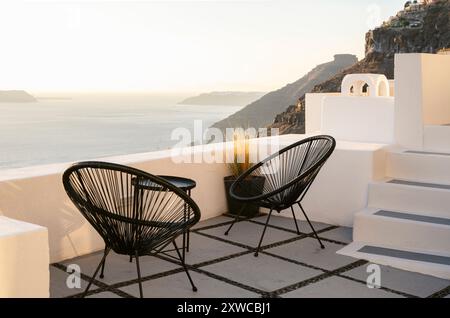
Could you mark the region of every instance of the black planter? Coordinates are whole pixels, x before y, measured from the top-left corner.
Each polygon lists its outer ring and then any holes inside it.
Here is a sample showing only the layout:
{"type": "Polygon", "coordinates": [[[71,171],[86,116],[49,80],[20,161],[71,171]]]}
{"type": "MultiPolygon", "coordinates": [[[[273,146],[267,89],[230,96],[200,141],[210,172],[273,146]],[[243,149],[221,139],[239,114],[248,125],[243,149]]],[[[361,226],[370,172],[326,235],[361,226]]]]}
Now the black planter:
{"type": "MultiPolygon", "coordinates": [[[[236,200],[231,197],[229,192],[232,184],[237,178],[234,176],[230,176],[224,178],[225,189],[228,208],[228,214],[236,215],[243,207],[244,203],[236,200]]],[[[262,191],[265,180],[265,177],[255,176],[243,180],[240,185],[244,186],[253,196],[256,196],[262,194],[262,191]]],[[[250,218],[255,216],[259,214],[260,207],[247,203],[245,208],[240,215],[243,217],[250,218]]]]}

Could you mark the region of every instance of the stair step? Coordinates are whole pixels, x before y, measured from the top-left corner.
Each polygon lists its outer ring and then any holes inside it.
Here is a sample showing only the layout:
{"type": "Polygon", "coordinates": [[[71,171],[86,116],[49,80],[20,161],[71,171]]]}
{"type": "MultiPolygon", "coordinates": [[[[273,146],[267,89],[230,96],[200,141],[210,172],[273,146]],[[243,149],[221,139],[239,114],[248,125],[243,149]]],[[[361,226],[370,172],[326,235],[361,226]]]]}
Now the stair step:
{"type": "Polygon", "coordinates": [[[438,264],[446,265],[450,265],[450,256],[444,256],[429,254],[414,252],[407,251],[389,248],[374,246],[366,245],[358,250],[358,252],[373,254],[392,257],[399,258],[407,260],[424,262],[438,264]]]}
{"type": "Polygon", "coordinates": [[[419,249],[436,252],[450,253],[450,218],[436,217],[420,214],[398,211],[386,210],[375,208],[367,208],[355,215],[354,221],[353,236],[354,241],[362,242],[374,245],[384,245],[389,244],[401,249],[413,247],[419,249]]]}
{"type": "Polygon", "coordinates": [[[369,192],[368,207],[372,207],[381,210],[407,212],[413,214],[442,218],[450,218],[450,185],[394,179],[382,182],[373,182],[369,184],[369,192]]]}
{"type": "Polygon", "coordinates": [[[428,223],[444,225],[446,225],[450,226],[450,219],[448,218],[442,218],[423,215],[406,213],[400,212],[381,210],[375,213],[374,214],[374,215],[394,218],[414,221],[428,223]]]}
{"type": "Polygon", "coordinates": [[[450,153],[438,152],[425,151],[407,150],[408,151],[404,151],[404,153],[408,154],[412,154],[429,155],[448,156],[450,156],[450,153]]]}
{"type": "Polygon", "coordinates": [[[434,184],[450,184],[450,153],[436,152],[430,152],[411,150],[405,151],[392,151],[387,153],[386,172],[387,176],[394,179],[406,180],[434,184]]]}
{"type": "Polygon", "coordinates": [[[431,183],[419,182],[415,181],[411,181],[394,179],[387,182],[387,183],[403,185],[421,187],[434,188],[439,189],[443,189],[450,190],[450,185],[441,184],[431,183]]]}
{"type": "Polygon", "coordinates": [[[369,261],[376,264],[389,266],[409,271],[411,271],[446,279],[450,279],[450,253],[431,253],[425,250],[401,249],[387,245],[374,245],[358,242],[353,242],[337,252],[339,254],[369,261]]]}

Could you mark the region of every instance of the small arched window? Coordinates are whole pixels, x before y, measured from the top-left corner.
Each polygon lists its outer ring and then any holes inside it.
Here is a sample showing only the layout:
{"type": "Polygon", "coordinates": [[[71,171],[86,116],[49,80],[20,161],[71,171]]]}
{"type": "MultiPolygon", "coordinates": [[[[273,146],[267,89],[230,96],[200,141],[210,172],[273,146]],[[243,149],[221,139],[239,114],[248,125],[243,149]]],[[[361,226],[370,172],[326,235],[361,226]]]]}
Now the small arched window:
{"type": "Polygon", "coordinates": [[[362,93],[365,97],[366,96],[370,95],[370,89],[368,84],[366,83],[365,83],[362,88],[362,93]]]}

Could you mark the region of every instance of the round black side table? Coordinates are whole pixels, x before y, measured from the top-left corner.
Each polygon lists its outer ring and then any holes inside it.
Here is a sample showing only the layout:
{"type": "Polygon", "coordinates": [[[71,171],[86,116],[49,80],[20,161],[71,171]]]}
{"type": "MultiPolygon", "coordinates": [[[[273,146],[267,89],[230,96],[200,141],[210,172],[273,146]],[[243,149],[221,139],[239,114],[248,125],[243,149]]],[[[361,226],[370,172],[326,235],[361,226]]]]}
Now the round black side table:
{"type": "MultiPolygon", "coordinates": [[[[165,176],[159,175],[157,176],[163,179],[186,192],[191,197],[191,190],[196,187],[196,183],[194,180],[186,178],[174,176],[165,176]]],[[[153,190],[161,188],[156,184],[149,180],[143,179],[139,179],[137,183],[135,178],[133,181],[137,189],[138,188],[149,190],[153,190]]],[[[183,244],[182,242],[183,249],[182,254],[183,252],[183,259],[185,256],[185,251],[189,252],[190,231],[188,230],[183,233],[183,244]]],[[[187,204],[185,204],[184,209],[185,218],[189,217],[188,216],[189,208],[187,204]]]]}

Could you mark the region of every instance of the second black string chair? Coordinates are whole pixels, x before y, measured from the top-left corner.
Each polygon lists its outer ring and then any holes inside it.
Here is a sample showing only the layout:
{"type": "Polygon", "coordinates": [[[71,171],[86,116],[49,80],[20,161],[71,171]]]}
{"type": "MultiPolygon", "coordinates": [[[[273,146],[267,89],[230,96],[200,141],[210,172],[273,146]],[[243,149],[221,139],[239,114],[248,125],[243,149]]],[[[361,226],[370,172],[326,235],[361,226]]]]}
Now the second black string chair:
{"type": "Polygon", "coordinates": [[[266,222],[257,248],[255,252],[257,257],[273,211],[280,212],[287,209],[291,209],[297,232],[300,236],[300,232],[294,210],[294,205],[298,205],[313,232],[321,247],[325,248],[308,217],[301,203],[319,172],[327,160],[331,155],[335,149],[336,143],[333,137],[324,135],[307,138],[291,145],[270,156],[243,173],[232,185],[230,189],[230,196],[236,200],[245,203],[242,208],[237,214],[233,223],[232,222],[225,233],[227,236],[235,223],[241,219],[240,215],[245,208],[246,204],[250,204],[269,209],[269,211],[266,222]],[[248,186],[248,182],[242,182],[252,178],[259,179],[259,182],[253,182],[251,187],[248,186]]]}

